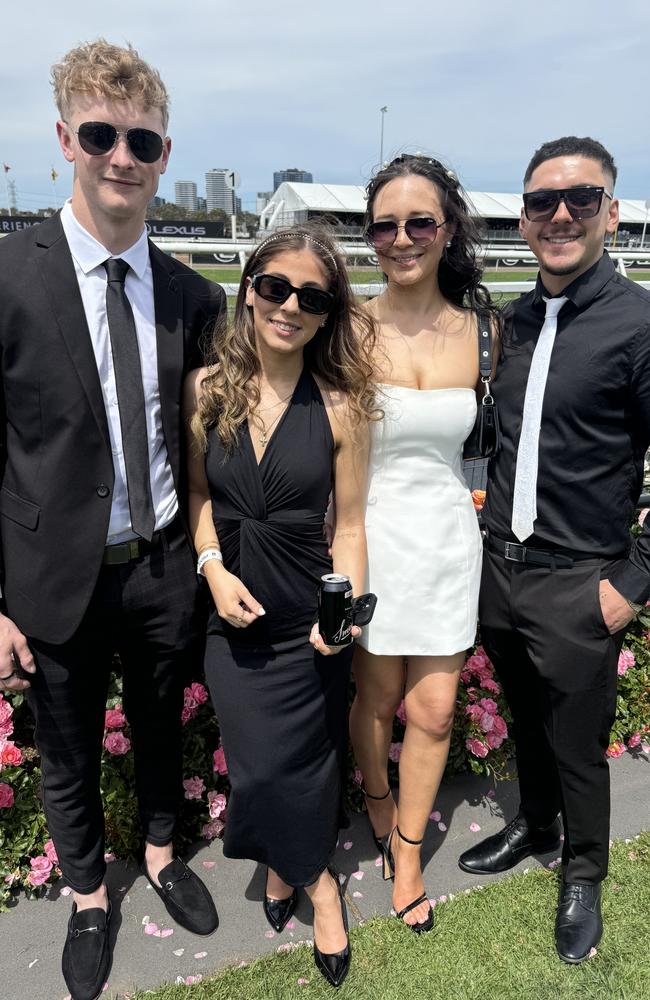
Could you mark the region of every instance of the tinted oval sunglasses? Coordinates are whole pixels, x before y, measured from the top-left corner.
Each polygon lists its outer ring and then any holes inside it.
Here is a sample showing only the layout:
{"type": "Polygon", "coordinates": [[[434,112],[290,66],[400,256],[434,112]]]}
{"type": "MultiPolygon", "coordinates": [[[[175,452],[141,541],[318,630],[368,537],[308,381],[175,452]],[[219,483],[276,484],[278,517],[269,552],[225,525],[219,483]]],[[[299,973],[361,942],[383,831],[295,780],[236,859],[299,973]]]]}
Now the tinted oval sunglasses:
{"type": "Polygon", "coordinates": [[[101,122],[89,121],[81,124],[76,132],[81,148],[90,155],[104,155],[115,147],[119,136],[123,136],[133,156],[144,163],[153,163],[161,157],[163,150],[163,138],[156,132],[145,128],[135,127],[124,130],[119,130],[112,124],[101,122]]]}
{"type": "Polygon", "coordinates": [[[408,219],[402,226],[393,221],[383,221],[370,224],[364,233],[366,241],[376,249],[386,249],[392,246],[397,238],[400,229],[404,229],[409,240],[416,245],[425,246],[435,242],[438,230],[449,220],[445,219],[440,223],[430,217],[408,219]]]}
{"type": "Polygon", "coordinates": [[[602,186],[583,185],[564,189],[543,189],[523,193],[524,212],[529,221],[541,222],[550,221],[556,213],[562,200],[573,221],[592,218],[596,216],[600,210],[603,197],[613,198],[602,186]]]}
{"type": "Polygon", "coordinates": [[[259,296],[267,301],[279,304],[283,304],[292,294],[296,295],[301,309],[305,312],[317,315],[322,315],[328,313],[334,304],[334,296],[331,292],[309,286],[295,287],[286,278],[265,274],[257,274],[251,277],[251,287],[259,296]]]}

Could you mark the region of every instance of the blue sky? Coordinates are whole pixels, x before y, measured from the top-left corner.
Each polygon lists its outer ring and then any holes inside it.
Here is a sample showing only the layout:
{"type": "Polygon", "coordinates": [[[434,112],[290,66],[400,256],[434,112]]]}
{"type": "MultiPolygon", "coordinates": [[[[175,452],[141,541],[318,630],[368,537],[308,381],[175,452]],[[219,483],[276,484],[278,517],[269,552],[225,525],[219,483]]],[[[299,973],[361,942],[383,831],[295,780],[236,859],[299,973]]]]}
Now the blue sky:
{"type": "Polygon", "coordinates": [[[100,5],[75,0],[33,1],[3,5],[3,52],[0,75],[4,127],[0,136],[0,159],[11,166],[20,208],[36,208],[54,202],[49,169],[56,167],[59,201],[70,192],[71,170],[61,157],[53,130],[56,117],[49,82],[49,67],[76,43],[102,35],[119,45],[129,40],[162,74],[173,98],[169,132],[174,144],[168,172],[162,179],[159,194],[173,200],[174,180],[195,180],[204,194],[204,172],[212,167],[230,167],[240,172],[244,207],[253,208],[255,191],[271,189],[273,170],[294,165],[312,171],[315,181],[364,184],[379,160],[380,107],[386,104],[384,158],[405,149],[428,151],[449,162],[469,190],[519,191],[526,161],[541,142],[568,133],[591,134],[611,149],[620,168],[618,194],[633,198],[650,198],[650,117],[646,112],[650,88],[648,49],[650,6],[646,0],[548,0],[544,3],[415,0],[405,3],[370,0],[250,0],[246,5],[220,0],[138,0],[116,0],[100,5]]]}

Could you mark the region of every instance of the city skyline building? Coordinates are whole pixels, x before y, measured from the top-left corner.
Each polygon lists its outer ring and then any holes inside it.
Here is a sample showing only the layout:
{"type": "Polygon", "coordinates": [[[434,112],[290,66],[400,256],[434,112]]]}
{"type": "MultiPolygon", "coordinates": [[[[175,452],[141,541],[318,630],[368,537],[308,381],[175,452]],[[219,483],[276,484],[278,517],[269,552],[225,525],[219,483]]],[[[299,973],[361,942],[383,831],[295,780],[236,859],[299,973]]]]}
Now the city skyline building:
{"type": "Polygon", "coordinates": [[[198,204],[197,183],[190,181],[175,181],[175,205],[191,211],[198,211],[198,204]]]}
{"type": "Polygon", "coordinates": [[[257,192],[256,197],[255,208],[255,212],[259,215],[266,206],[270,200],[274,192],[272,191],[268,191],[264,192],[257,192]]]}
{"type": "Polygon", "coordinates": [[[309,172],[295,167],[273,172],[273,179],[273,193],[277,190],[280,185],[285,182],[304,183],[313,183],[313,175],[309,172]]]}
{"type": "Polygon", "coordinates": [[[229,168],[214,168],[205,174],[206,190],[206,198],[207,212],[216,209],[220,209],[224,211],[229,215],[234,214],[236,204],[234,191],[226,183],[226,176],[232,172],[229,168]]]}

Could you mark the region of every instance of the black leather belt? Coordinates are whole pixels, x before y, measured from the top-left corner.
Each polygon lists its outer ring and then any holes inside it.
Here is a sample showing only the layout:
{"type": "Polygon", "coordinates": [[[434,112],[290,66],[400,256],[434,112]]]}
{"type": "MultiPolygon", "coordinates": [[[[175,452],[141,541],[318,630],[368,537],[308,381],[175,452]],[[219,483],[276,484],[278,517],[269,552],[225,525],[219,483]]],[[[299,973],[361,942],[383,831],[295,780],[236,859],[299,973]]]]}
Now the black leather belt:
{"type": "Polygon", "coordinates": [[[180,536],[184,531],[181,519],[177,515],[170,524],[155,532],[152,537],[151,541],[141,538],[135,539],[105,547],[102,564],[106,566],[123,565],[165,547],[164,543],[170,543],[180,536]]]}
{"type": "Polygon", "coordinates": [[[596,555],[568,550],[547,550],[528,547],[518,543],[505,541],[492,535],[488,535],[486,544],[488,549],[504,557],[506,561],[553,568],[570,568],[578,561],[598,558],[596,555]]]}

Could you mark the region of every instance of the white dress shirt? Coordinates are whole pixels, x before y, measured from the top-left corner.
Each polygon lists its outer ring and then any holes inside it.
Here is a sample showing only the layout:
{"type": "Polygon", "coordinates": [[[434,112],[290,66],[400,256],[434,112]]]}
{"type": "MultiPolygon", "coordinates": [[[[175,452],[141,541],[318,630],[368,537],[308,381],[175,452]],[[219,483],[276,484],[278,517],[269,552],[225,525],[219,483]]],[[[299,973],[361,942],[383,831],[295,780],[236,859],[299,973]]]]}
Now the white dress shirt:
{"type": "Polygon", "coordinates": [[[107,543],[113,544],[136,537],[131,527],[126,474],[112,353],[106,310],[106,291],[107,275],[102,263],[112,256],[118,256],[131,266],[125,280],[125,291],[133,312],[140,356],[144,391],[152,499],[156,516],[156,530],[170,523],[179,508],[163,432],[158,378],[153,280],[146,229],[132,246],[118,255],[113,255],[82,227],[73,214],[71,202],[67,201],[61,212],[61,221],[72,256],[99,376],[108,423],[115,477],[107,543]]]}

